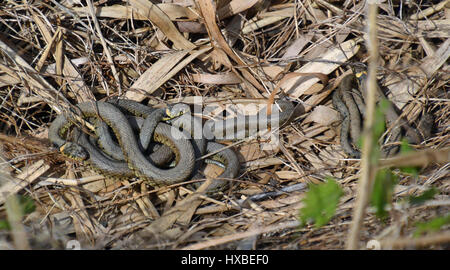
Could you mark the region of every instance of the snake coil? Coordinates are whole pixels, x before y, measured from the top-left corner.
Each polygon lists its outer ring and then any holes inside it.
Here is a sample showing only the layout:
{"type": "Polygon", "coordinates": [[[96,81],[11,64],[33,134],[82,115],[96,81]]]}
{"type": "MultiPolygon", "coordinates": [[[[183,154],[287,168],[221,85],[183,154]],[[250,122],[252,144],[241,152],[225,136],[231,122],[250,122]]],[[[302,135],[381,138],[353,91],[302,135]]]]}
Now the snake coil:
{"type": "MultiPolygon", "coordinates": [[[[202,178],[199,170],[203,162],[200,157],[207,153],[215,153],[208,162],[220,165],[225,169],[218,178],[226,178],[231,179],[237,177],[240,165],[235,152],[219,143],[202,138],[191,138],[195,128],[202,127],[201,119],[184,112],[170,121],[170,125],[162,121],[168,116],[169,110],[155,109],[130,100],[115,99],[108,102],[87,102],[76,105],[82,119],[95,123],[95,136],[90,136],[74,125],[78,122],[75,118],[63,115],[59,115],[50,126],[48,137],[60,150],[67,157],[84,162],[96,171],[109,177],[120,178],[140,177],[155,187],[170,185],[182,182],[192,177],[196,179],[202,178]],[[72,126],[72,141],[66,138],[72,126]]],[[[293,109],[292,103],[280,102],[283,112],[279,114],[278,122],[283,123],[291,116],[293,109]]],[[[227,182],[215,179],[209,187],[207,191],[212,192],[223,189],[227,182]]],[[[262,112],[252,118],[247,119],[246,125],[261,118],[262,112]]],[[[245,130],[248,126],[239,126],[239,123],[232,123],[237,130],[245,130]]],[[[229,121],[222,127],[226,129],[230,127],[229,121]]],[[[219,133],[224,131],[217,129],[213,131],[219,133]]]]}
{"type": "MultiPolygon", "coordinates": [[[[354,158],[360,158],[361,154],[359,150],[352,145],[357,145],[361,133],[362,127],[361,126],[365,108],[364,101],[366,86],[366,72],[361,72],[355,75],[352,74],[345,76],[341,81],[338,88],[334,92],[332,98],[332,102],[335,109],[341,114],[342,120],[340,136],[340,144],[345,153],[354,158]]],[[[388,142],[394,142],[400,139],[402,133],[404,130],[406,140],[412,144],[418,144],[422,141],[430,136],[430,132],[433,121],[433,117],[429,114],[424,114],[416,129],[412,128],[396,111],[391,103],[385,110],[385,118],[387,126],[391,127],[391,131],[388,142]]],[[[382,147],[382,156],[388,157],[397,152],[399,148],[397,145],[393,147],[382,147]]],[[[386,97],[377,85],[376,96],[377,102],[386,97]]]]}

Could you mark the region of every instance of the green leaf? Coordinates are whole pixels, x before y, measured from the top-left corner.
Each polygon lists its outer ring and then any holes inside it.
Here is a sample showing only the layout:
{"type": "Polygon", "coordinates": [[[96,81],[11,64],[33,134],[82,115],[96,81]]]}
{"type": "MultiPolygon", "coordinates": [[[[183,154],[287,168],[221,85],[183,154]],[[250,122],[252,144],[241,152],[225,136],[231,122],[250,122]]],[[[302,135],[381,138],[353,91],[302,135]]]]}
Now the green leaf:
{"type": "Polygon", "coordinates": [[[19,198],[19,204],[21,205],[23,214],[28,214],[34,212],[35,208],[36,208],[33,200],[31,197],[23,195],[19,195],[18,200],[19,198]]]}
{"type": "Polygon", "coordinates": [[[421,170],[417,167],[411,167],[407,166],[409,167],[401,167],[399,168],[401,172],[403,172],[407,174],[413,175],[414,177],[418,177],[419,173],[419,170],[421,170]]]}
{"type": "Polygon", "coordinates": [[[427,222],[417,223],[416,226],[416,231],[414,232],[414,236],[419,236],[424,233],[426,232],[430,232],[437,231],[443,226],[447,224],[450,224],[450,215],[447,215],[447,216],[435,218],[427,222]]]}
{"type": "Polygon", "coordinates": [[[376,107],[375,109],[374,124],[373,133],[373,137],[374,143],[377,143],[386,130],[385,119],[385,114],[390,102],[385,99],[382,99],[376,107]]]}
{"type": "MultiPolygon", "coordinates": [[[[418,167],[413,167],[410,166],[406,167],[401,167],[399,168],[402,172],[413,175],[414,177],[418,177],[420,168],[418,167]]],[[[405,138],[402,138],[401,143],[400,149],[400,153],[403,154],[411,152],[412,152],[416,151],[410,146],[405,138]]]]}
{"type": "Polygon", "coordinates": [[[316,184],[318,185],[312,184],[309,185],[309,190],[306,195],[303,201],[305,206],[300,210],[300,216],[301,226],[304,226],[306,223],[311,221],[315,223],[315,227],[318,228],[328,223],[335,213],[339,200],[343,193],[342,189],[336,181],[331,178],[327,178],[326,183],[316,184]]]}
{"type": "MultiPolygon", "coordinates": [[[[17,215],[20,218],[24,215],[31,213],[35,210],[36,207],[32,198],[28,196],[22,195],[12,195],[17,198],[18,208],[13,208],[18,210],[13,214],[17,215]]],[[[11,230],[11,228],[10,223],[6,220],[0,220],[0,230],[11,230]]]]}
{"type": "Polygon", "coordinates": [[[375,108],[374,121],[372,135],[372,153],[370,159],[372,164],[377,164],[381,152],[380,149],[381,148],[379,144],[380,139],[386,130],[386,125],[385,114],[386,110],[389,105],[389,101],[388,101],[384,99],[379,102],[375,108]]]}
{"type": "Polygon", "coordinates": [[[420,195],[418,196],[414,196],[412,195],[408,197],[408,201],[409,201],[411,205],[416,205],[421,204],[428,200],[433,198],[435,195],[439,193],[439,191],[437,188],[433,187],[425,191],[420,195]]]}
{"type": "Polygon", "coordinates": [[[407,141],[405,138],[402,138],[401,143],[400,149],[400,153],[403,154],[413,152],[415,151],[407,141]]]}
{"type": "Polygon", "coordinates": [[[381,219],[386,218],[387,214],[386,208],[392,201],[392,196],[394,187],[397,181],[397,177],[393,174],[391,170],[387,169],[383,169],[378,171],[376,175],[372,195],[372,206],[374,206],[376,210],[376,216],[381,219]]]}
{"type": "Polygon", "coordinates": [[[6,220],[0,220],[0,230],[10,230],[11,228],[9,222],[6,220]]]}

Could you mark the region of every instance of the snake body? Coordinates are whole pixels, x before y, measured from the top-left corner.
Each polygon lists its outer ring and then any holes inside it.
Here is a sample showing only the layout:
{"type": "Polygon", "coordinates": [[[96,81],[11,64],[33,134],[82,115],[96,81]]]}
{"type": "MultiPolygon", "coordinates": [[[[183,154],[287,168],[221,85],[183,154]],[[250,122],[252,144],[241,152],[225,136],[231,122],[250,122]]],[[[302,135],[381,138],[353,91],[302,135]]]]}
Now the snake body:
{"type": "MultiPolygon", "coordinates": [[[[173,114],[183,111],[180,115],[170,121],[171,126],[160,122],[165,114],[162,109],[155,109],[130,100],[121,100],[118,99],[106,102],[87,102],[76,105],[84,119],[94,120],[97,138],[91,137],[76,128],[74,134],[75,139],[70,142],[63,138],[64,131],[76,121],[72,118],[67,118],[63,115],[58,116],[49,128],[49,138],[65,155],[75,159],[84,161],[95,170],[105,175],[120,178],[138,176],[146,180],[153,186],[160,186],[178,183],[190,177],[197,179],[202,178],[199,169],[203,162],[200,157],[206,153],[215,153],[209,163],[214,163],[224,168],[223,173],[217,178],[235,178],[239,171],[239,161],[234,151],[216,142],[207,140],[204,136],[191,138],[195,131],[202,128],[201,118],[195,117],[188,113],[184,113],[187,105],[171,107],[169,111],[173,114]],[[152,140],[164,144],[158,148],[151,149],[148,157],[144,154],[152,140]],[[165,169],[159,168],[173,158],[175,154],[176,167],[165,169]],[[137,139],[134,131],[140,129],[139,135],[137,139]]],[[[292,103],[281,102],[282,112],[272,114],[268,116],[262,111],[257,115],[247,118],[245,122],[226,122],[222,130],[214,128],[215,132],[225,133],[224,129],[233,128],[247,133],[250,126],[264,117],[273,123],[282,124],[292,116],[293,108],[292,103]]],[[[227,182],[215,179],[208,188],[209,192],[223,189],[227,182]]]]}
{"type": "MultiPolygon", "coordinates": [[[[185,129],[188,135],[193,135],[194,129],[202,129],[201,118],[191,116],[188,112],[190,107],[186,104],[177,104],[169,110],[172,115],[182,115],[169,122],[175,127],[185,129]]],[[[223,164],[224,172],[217,178],[233,178],[237,176],[239,169],[239,163],[236,154],[230,149],[225,149],[214,155],[213,160],[218,162],[217,165],[223,164]]],[[[159,111],[133,101],[127,100],[118,100],[111,102],[121,109],[133,114],[134,117],[142,116],[146,119],[156,119],[160,120],[162,115],[159,111]]],[[[103,122],[96,127],[100,129],[99,134],[99,142],[106,153],[112,156],[115,152],[117,159],[122,160],[122,155],[116,152],[122,153],[120,149],[120,145],[117,145],[111,135],[107,130],[109,125],[103,122]]],[[[214,142],[207,142],[203,137],[191,140],[196,159],[207,153],[218,151],[225,146],[214,142]]],[[[150,142],[151,136],[149,136],[154,126],[145,124],[149,121],[142,121],[142,118],[132,118],[136,125],[140,130],[140,140],[142,149],[146,149],[150,142]]],[[[155,151],[151,156],[154,161],[157,165],[165,164],[173,155],[169,148],[163,146],[155,151]]],[[[222,181],[215,179],[208,189],[209,192],[217,191],[223,189],[226,185],[226,181],[222,181]]],[[[200,173],[200,169],[203,162],[202,160],[197,160],[193,172],[193,179],[198,179],[203,178],[200,173]]],[[[116,161],[113,163],[116,165],[121,163],[116,161]]],[[[109,168],[111,171],[115,168],[109,168]]]]}
{"type": "MultiPolygon", "coordinates": [[[[357,141],[361,133],[361,115],[364,115],[364,105],[362,101],[366,94],[366,72],[360,72],[356,77],[352,74],[346,76],[342,79],[338,89],[334,92],[332,97],[333,105],[340,113],[342,117],[341,133],[340,138],[340,142],[343,149],[349,156],[356,158],[360,158],[361,154],[353,145],[357,145],[357,141]]],[[[430,136],[429,132],[423,131],[421,135],[420,131],[428,129],[429,131],[433,122],[433,117],[428,114],[424,114],[416,129],[412,128],[397,112],[392,104],[389,104],[385,111],[385,118],[387,126],[391,128],[390,136],[387,143],[399,141],[403,129],[406,132],[404,136],[409,143],[414,144],[418,144],[424,139],[430,136]]],[[[390,156],[398,151],[398,147],[386,147],[382,148],[382,155],[386,157],[390,156]]],[[[386,98],[380,88],[377,85],[376,98],[376,102],[379,102],[381,99],[386,98]]]]}
{"type": "MultiPolygon", "coordinates": [[[[149,153],[149,157],[152,162],[158,166],[162,166],[166,164],[172,160],[174,155],[170,147],[164,144],[145,143],[141,139],[143,131],[141,128],[144,126],[145,119],[141,117],[131,116],[126,116],[129,122],[133,129],[139,134],[139,138],[138,142],[142,152],[149,153]]],[[[96,132],[95,132],[99,139],[94,144],[99,146],[103,152],[113,159],[124,162],[125,160],[121,147],[118,143],[114,138],[109,126],[104,122],[96,118],[95,124],[96,132]]],[[[153,138],[149,135],[146,135],[149,139],[153,138]]],[[[172,138],[173,141],[177,138],[172,138]]],[[[148,140],[145,137],[144,140],[148,140]]]]}
{"type": "MultiPolygon", "coordinates": [[[[151,135],[153,131],[151,129],[152,121],[146,121],[143,119],[151,119],[156,117],[161,120],[162,110],[160,109],[155,109],[131,100],[119,99],[113,99],[107,102],[114,105],[124,112],[128,114],[128,119],[130,123],[135,130],[140,130],[139,135],[139,145],[142,151],[149,150],[153,150],[156,152],[150,157],[155,164],[160,165],[167,163],[173,156],[171,149],[166,145],[162,144],[159,148],[153,149],[155,148],[148,149],[152,137],[151,135]]],[[[108,125],[102,121],[98,121],[96,124],[96,133],[98,136],[98,142],[105,153],[118,160],[124,160],[124,156],[120,146],[113,138],[108,125]]]]}
{"type": "MultiPolygon", "coordinates": [[[[342,80],[338,88],[334,93],[332,97],[333,106],[339,111],[342,117],[341,131],[340,136],[340,142],[341,146],[346,153],[352,157],[356,158],[360,158],[360,152],[352,146],[352,142],[356,144],[356,141],[359,136],[361,128],[360,123],[356,121],[352,121],[352,117],[354,119],[360,116],[359,109],[354,110],[356,105],[354,101],[353,97],[345,103],[345,99],[343,93],[350,93],[352,85],[353,78],[350,76],[345,76],[342,80]],[[354,134],[350,140],[349,134],[349,130],[353,130],[352,134],[354,134]],[[355,106],[347,106],[347,103],[351,103],[355,106]],[[354,109],[352,111],[349,110],[349,107],[354,109]]],[[[350,95],[346,95],[347,98],[350,95]]]]}
{"type": "MultiPolygon", "coordinates": [[[[167,111],[170,115],[174,116],[174,119],[170,121],[172,125],[187,131],[192,137],[194,151],[197,157],[199,158],[205,154],[220,151],[214,155],[212,160],[206,160],[207,163],[213,163],[217,165],[223,164],[224,171],[217,177],[216,177],[208,187],[207,192],[213,192],[221,190],[226,187],[228,182],[219,180],[228,178],[231,179],[236,177],[239,172],[239,167],[240,167],[238,159],[234,151],[228,148],[224,149],[224,145],[206,139],[201,132],[196,134],[196,131],[202,131],[202,122],[201,118],[191,115],[190,108],[187,104],[181,104],[181,103],[170,107],[167,111]]],[[[204,178],[201,173],[200,170],[204,160],[197,160],[195,168],[193,172],[192,179],[200,179],[204,178]]]]}
{"type": "MultiPolygon", "coordinates": [[[[96,141],[91,137],[77,129],[75,129],[75,133],[76,143],[83,146],[83,149],[89,154],[89,158],[85,160],[89,167],[98,172],[104,175],[111,177],[126,178],[130,178],[135,176],[133,170],[131,170],[126,162],[117,160],[106,155],[96,147],[96,141]]],[[[73,157],[73,153],[67,156],[73,157]]]]}
{"type": "Polygon", "coordinates": [[[218,141],[243,139],[260,131],[263,131],[269,128],[273,129],[277,127],[282,127],[283,124],[288,122],[295,114],[295,108],[293,103],[287,100],[279,100],[276,105],[272,105],[272,113],[268,115],[266,108],[261,109],[256,115],[248,115],[222,120],[210,119],[205,124],[204,132],[207,138],[213,138],[218,141]]]}
{"type": "MultiPolygon", "coordinates": [[[[280,127],[291,119],[296,113],[293,103],[287,100],[278,100],[279,110],[275,105],[272,113],[268,115],[266,109],[262,109],[255,115],[248,115],[240,119],[236,117],[230,119],[218,121],[219,120],[208,120],[202,130],[202,122],[200,118],[191,115],[189,106],[186,104],[177,104],[169,108],[168,115],[181,115],[173,120],[171,124],[177,127],[182,128],[194,137],[193,141],[194,149],[197,155],[201,156],[207,153],[217,153],[211,158],[220,164],[224,164],[224,172],[214,180],[208,188],[208,192],[220,190],[226,187],[227,182],[218,180],[217,178],[235,178],[239,171],[239,161],[235,153],[229,148],[224,149],[224,145],[213,141],[233,140],[245,138],[262,129],[273,128],[276,126],[280,127]],[[203,134],[194,133],[201,130],[203,134]],[[202,136],[206,134],[206,138],[202,136]]],[[[199,171],[193,175],[193,179],[198,179],[203,178],[199,171]]],[[[201,160],[197,165],[197,169],[202,164],[201,160]]],[[[209,163],[215,163],[208,160],[205,160],[209,163]]]]}
{"type": "MultiPolygon", "coordinates": [[[[191,143],[181,142],[184,140],[188,141],[188,137],[179,130],[169,126],[164,132],[159,132],[157,126],[153,138],[157,142],[166,143],[172,150],[176,156],[177,165],[173,168],[167,169],[162,169],[156,166],[148,160],[140,150],[138,143],[132,128],[128,122],[126,117],[117,107],[112,104],[104,102],[87,102],[76,105],[85,118],[94,117],[98,117],[110,126],[118,140],[129,168],[137,175],[146,180],[153,186],[164,186],[180,182],[187,179],[193,169],[195,161],[195,156],[191,143]],[[168,134],[177,134],[180,140],[172,140],[168,138],[168,134]],[[183,149],[182,154],[179,149],[183,149]]],[[[60,137],[61,123],[74,122],[76,119],[67,119],[61,114],[52,124],[49,130],[49,139],[58,146],[65,145],[65,140],[60,137]]]]}

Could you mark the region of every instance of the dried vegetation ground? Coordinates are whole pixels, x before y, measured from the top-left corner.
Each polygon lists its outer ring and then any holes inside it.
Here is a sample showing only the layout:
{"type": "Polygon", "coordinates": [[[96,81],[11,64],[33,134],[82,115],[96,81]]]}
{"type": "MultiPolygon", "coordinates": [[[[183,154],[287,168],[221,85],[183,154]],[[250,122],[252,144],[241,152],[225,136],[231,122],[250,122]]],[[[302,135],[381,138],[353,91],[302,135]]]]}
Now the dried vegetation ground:
{"type": "MultiPolygon", "coordinates": [[[[6,219],[5,195],[17,193],[26,194],[35,200],[36,209],[12,230],[13,234],[3,231],[0,237],[0,248],[64,248],[67,240],[77,239],[84,248],[115,249],[132,248],[175,249],[183,248],[278,249],[343,249],[348,236],[360,170],[360,161],[347,158],[339,144],[339,116],[331,104],[331,94],[344,74],[367,63],[365,1],[355,0],[250,0],[234,1],[184,0],[162,1],[134,0],[125,1],[26,0],[22,1],[0,1],[0,154],[1,158],[0,219],[6,219]],[[241,173],[228,190],[213,198],[196,195],[182,185],[155,190],[138,180],[115,181],[96,174],[81,164],[64,158],[47,141],[48,126],[57,114],[82,101],[103,99],[109,96],[119,96],[152,105],[177,102],[193,103],[192,96],[202,97],[203,103],[214,102],[221,104],[253,102],[272,96],[277,86],[291,98],[304,104],[305,113],[282,130],[279,148],[274,151],[261,151],[259,142],[246,141],[234,146],[241,156],[241,173]],[[297,219],[305,190],[248,203],[244,200],[251,195],[301,183],[319,183],[328,176],[338,179],[345,193],[331,222],[318,230],[311,225],[299,229],[297,219]]],[[[412,238],[415,223],[448,214],[450,208],[448,151],[441,164],[431,160],[450,144],[449,76],[450,34],[450,1],[392,1],[381,1],[377,18],[379,50],[378,83],[388,88],[390,99],[413,125],[425,111],[436,116],[431,137],[415,148],[429,151],[422,163],[428,164],[417,177],[396,170],[400,180],[394,191],[394,199],[389,219],[382,223],[369,209],[361,229],[359,247],[365,248],[367,241],[378,238],[385,248],[448,248],[450,233],[448,226],[433,234],[412,238]],[[418,207],[405,206],[401,199],[412,194],[419,194],[432,185],[441,191],[430,201],[418,207]]]]}

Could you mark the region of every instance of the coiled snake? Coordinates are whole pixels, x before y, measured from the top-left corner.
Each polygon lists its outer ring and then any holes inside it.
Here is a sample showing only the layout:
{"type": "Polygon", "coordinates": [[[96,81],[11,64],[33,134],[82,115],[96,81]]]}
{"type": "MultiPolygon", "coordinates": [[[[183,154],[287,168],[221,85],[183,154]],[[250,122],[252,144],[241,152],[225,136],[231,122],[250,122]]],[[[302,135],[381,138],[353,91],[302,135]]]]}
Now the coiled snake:
{"type": "MultiPolygon", "coordinates": [[[[66,156],[84,162],[95,170],[107,176],[118,178],[127,178],[137,176],[145,180],[151,185],[157,187],[169,185],[182,182],[190,177],[201,178],[199,171],[202,161],[197,159],[206,153],[217,153],[212,156],[214,163],[223,165],[224,171],[218,178],[235,178],[239,171],[239,161],[233,150],[226,148],[221,144],[201,138],[190,139],[195,127],[202,126],[201,119],[193,116],[185,112],[186,106],[174,106],[167,110],[151,108],[133,101],[116,99],[108,102],[87,102],[76,105],[83,119],[94,120],[96,137],[89,136],[78,128],[74,128],[72,142],[64,138],[70,127],[77,122],[74,118],[60,115],[54,120],[49,129],[49,138],[60,150],[66,156]],[[158,148],[151,145],[151,141],[164,144],[158,148]],[[173,167],[167,166],[174,154],[175,158],[173,167]],[[160,121],[168,117],[172,119],[169,124],[160,121]],[[140,129],[138,138],[134,131],[140,129]]],[[[246,130],[255,121],[259,121],[266,116],[265,111],[248,118],[243,122],[226,122],[218,128],[212,128],[213,135],[223,133],[227,129],[246,130]]],[[[292,115],[294,107],[292,103],[287,101],[281,101],[282,112],[277,113],[275,122],[281,125],[287,121],[292,115]]],[[[215,179],[209,187],[208,191],[214,191],[224,188],[227,181],[222,181],[215,179]]]]}
{"type": "MultiPolygon", "coordinates": [[[[355,75],[351,74],[344,77],[341,81],[337,90],[333,93],[332,102],[335,109],[341,114],[342,120],[340,136],[340,141],[342,149],[350,156],[359,159],[361,155],[359,150],[352,145],[356,145],[361,134],[361,129],[362,119],[365,110],[364,99],[366,83],[366,72],[360,72],[355,75]]],[[[424,114],[421,119],[416,129],[412,128],[404,119],[400,117],[391,103],[385,110],[385,118],[387,125],[391,127],[390,142],[394,142],[400,139],[402,133],[404,130],[404,136],[408,143],[417,144],[429,137],[434,118],[429,114],[424,114]]],[[[386,157],[390,156],[398,151],[398,146],[382,148],[382,155],[386,157]]],[[[380,88],[377,86],[376,97],[377,102],[384,98],[386,98],[380,88]]]]}

